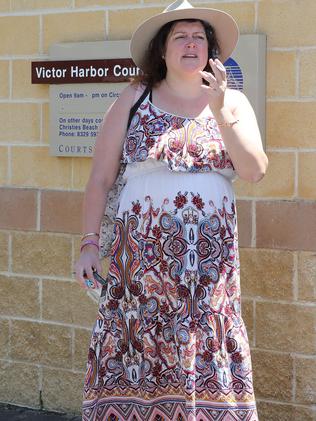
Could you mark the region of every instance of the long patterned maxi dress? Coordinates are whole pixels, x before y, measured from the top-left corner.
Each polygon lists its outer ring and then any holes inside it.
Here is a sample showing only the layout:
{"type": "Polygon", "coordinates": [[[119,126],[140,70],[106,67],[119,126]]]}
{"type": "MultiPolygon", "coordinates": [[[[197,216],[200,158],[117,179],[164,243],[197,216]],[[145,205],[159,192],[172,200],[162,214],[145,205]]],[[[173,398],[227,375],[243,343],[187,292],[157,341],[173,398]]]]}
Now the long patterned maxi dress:
{"type": "Polygon", "coordinates": [[[233,420],[258,421],[253,389],[251,362],[247,335],[240,311],[239,261],[235,200],[232,188],[234,169],[221,137],[216,121],[212,117],[198,118],[186,118],[167,113],[155,106],[147,96],[133,118],[124,144],[123,160],[127,165],[126,176],[127,182],[121,194],[115,226],[115,238],[112,245],[107,288],[103,289],[99,305],[99,313],[92,333],[84,388],[83,421],[178,421],[233,420]]]}

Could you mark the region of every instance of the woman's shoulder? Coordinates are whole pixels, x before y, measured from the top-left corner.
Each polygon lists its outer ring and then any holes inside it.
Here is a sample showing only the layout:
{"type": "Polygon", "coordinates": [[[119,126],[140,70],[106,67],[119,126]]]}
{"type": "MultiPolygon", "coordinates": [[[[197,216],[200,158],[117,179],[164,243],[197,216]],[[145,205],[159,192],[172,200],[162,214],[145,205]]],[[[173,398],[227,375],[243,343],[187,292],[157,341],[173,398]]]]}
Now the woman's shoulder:
{"type": "Polygon", "coordinates": [[[232,111],[244,105],[245,105],[249,106],[249,102],[246,96],[242,91],[235,89],[227,88],[226,92],[225,99],[226,104],[232,111]]]}
{"type": "Polygon", "coordinates": [[[227,88],[226,91],[227,99],[228,99],[235,102],[239,101],[242,99],[246,99],[246,95],[241,91],[237,89],[235,89],[227,88]]]}
{"type": "Polygon", "coordinates": [[[135,96],[137,92],[138,86],[131,83],[125,87],[121,92],[116,102],[121,103],[132,103],[135,96]]]}
{"type": "Polygon", "coordinates": [[[125,87],[120,94],[120,95],[113,104],[114,110],[121,109],[119,110],[124,109],[129,110],[141,95],[145,88],[144,85],[133,83],[131,83],[125,87]]]}
{"type": "Polygon", "coordinates": [[[126,119],[132,106],[134,102],[135,95],[137,94],[137,87],[132,84],[129,84],[122,90],[119,96],[110,106],[106,114],[107,118],[112,119],[114,116],[115,120],[119,115],[119,118],[126,119]]]}

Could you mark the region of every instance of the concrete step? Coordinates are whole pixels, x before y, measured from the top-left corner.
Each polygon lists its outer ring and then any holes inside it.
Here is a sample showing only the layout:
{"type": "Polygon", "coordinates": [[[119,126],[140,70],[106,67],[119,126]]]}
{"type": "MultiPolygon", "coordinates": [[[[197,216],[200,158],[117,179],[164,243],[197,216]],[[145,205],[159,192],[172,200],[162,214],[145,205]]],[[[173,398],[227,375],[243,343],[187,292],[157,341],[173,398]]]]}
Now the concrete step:
{"type": "Polygon", "coordinates": [[[70,414],[65,414],[48,411],[38,410],[6,404],[0,404],[0,421],[80,421],[82,420],[81,416],[70,414]]]}

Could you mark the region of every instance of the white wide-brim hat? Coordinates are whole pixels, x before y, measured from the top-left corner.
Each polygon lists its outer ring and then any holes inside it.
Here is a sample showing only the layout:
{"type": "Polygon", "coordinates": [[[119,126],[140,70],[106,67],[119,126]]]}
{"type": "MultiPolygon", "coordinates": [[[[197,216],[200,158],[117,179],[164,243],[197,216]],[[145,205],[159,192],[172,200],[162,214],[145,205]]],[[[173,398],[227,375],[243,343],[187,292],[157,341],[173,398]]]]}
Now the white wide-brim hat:
{"type": "Polygon", "coordinates": [[[194,19],[206,21],[213,27],[220,49],[219,59],[224,63],[230,56],[238,42],[239,32],[237,24],[233,17],[226,13],[220,10],[207,8],[195,8],[186,0],[177,0],[168,6],[163,12],[152,17],[140,24],[133,34],[131,39],[130,48],[131,55],[133,60],[138,67],[142,68],[143,59],[150,42],[162,26],[171,21],[185,19],[194,19]]]}

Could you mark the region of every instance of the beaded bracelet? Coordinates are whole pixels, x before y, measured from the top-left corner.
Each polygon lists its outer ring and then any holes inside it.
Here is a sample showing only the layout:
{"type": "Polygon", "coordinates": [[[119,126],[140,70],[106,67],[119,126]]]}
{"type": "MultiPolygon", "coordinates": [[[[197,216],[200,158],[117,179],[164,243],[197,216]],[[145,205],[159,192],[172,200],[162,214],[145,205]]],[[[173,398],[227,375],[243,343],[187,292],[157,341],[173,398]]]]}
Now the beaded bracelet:
{"type": "Polygon", "coordinates": [[[90,240],[85,242],[81,245],[80,249],[80,253],[81,253],[84,247],[88,245],[93,245],[97,247],[97,248],[99,252],[99,245],[95,242],[90,240]]]}
{"type": "Polygon", "coordinates": [[[218,123],[216,124],[220,127],[232,127],[239,122],[239,119],[237,119],[235,120],[230,122],[226,122],[218,123]]]}
{"type": "Polygon", "coordinates": [[[82,236],[81,241],[82,241],[86,238],[91,236],[95,236],[100,237],[100,236],[99,234],[94,232],[89,232],[91,233],[87,233],[82,236]]]}

